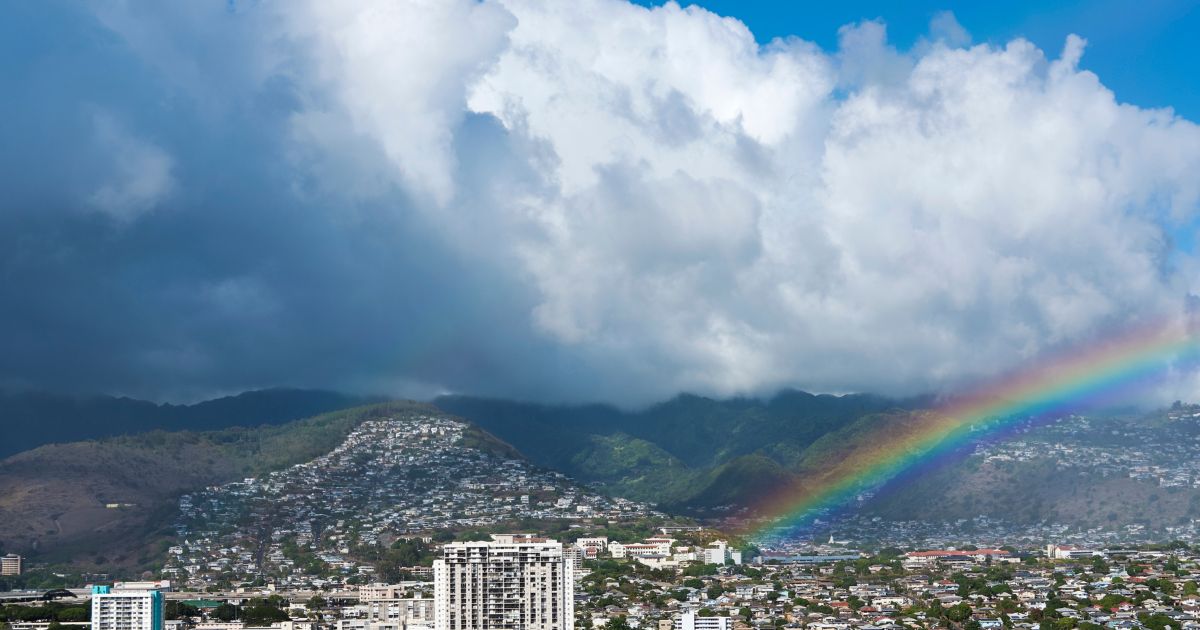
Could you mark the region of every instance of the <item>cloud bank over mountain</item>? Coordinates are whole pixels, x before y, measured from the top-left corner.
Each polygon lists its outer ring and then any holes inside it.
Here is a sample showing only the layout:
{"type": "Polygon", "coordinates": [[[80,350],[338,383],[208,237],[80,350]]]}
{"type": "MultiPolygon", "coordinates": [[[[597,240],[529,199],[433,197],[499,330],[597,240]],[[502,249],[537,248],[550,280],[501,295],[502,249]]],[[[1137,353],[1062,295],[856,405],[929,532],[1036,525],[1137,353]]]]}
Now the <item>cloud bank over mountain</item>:
{"type": "Polygon", "coordinates": [[[0,383],[178,398],[278,383],[417,394],[456,391],[545,399],[602,399],[634,404],[683,390],[718,395],[765,392],[787,385],[822,391],[919,392],[957,387],[1129,325],[1187,313],[1197,280],[1195,258],[1172,243],[1172,234],[1196,218],[1200,196],[1200,127],[1171,113],[1122,103],[1079,63],[1087,42],[1071,35],[1059,51],[1041,51],[1025,40],[977,44],[949,13],[935,17],[928,36],[907,51],[890,46],[880,21],[846,25],[833,52],[793,37],[760,45],[740,21],[676,4],[650,9],[615,0],[550,3],[515,1],[108,4],[92,13],[70,4],[4,7],[6,93],[0,109],[13,130],[0,155],[10,192],[0,216],[0,335],[0,383]]]}

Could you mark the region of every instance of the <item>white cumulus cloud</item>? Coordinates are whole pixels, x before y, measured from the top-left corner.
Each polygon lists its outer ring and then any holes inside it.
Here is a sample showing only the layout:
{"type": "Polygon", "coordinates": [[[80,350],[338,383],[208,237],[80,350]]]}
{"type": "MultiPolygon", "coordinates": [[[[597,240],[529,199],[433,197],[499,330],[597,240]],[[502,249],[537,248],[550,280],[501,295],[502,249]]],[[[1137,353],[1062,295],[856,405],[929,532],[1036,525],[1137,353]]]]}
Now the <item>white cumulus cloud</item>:
{"type": "MultiPolygon", "coordinates": [[[[908,52],[891,47],[881,21],[847,25],[834,52],[793,37],[760,44],[741,22],[691,6],[640,7],[621,0],[583,0],[567,3],[526,0],[291,3],[278,8],[268,56],[298,86],[291,138],[300,169],[352,205],[399,188],[446,242],[472,264],[495,266],[531,293],[526,326],[598,375],[594,396],[646,399],[684,390],[715,394],[752,393],[789,385],[829,391],[876,390],[899,393],[951,386],[1015,367],[1045,351],[1164,314],[1182,314],[1193,287],[1193,259],[1170,248],[1169,227],[1194,216],[1200,196],[1200,127],[1171,113],[1123,103],[1094,74],[1079,67],[1086,41],[1071,35],[1061,51],[1042,51],[1026,40],[976,45],[951,14],[936,15],[929,36],[908,52]]],[[[105,206],[143,207],[169,187],[169,161],[137,143],[131,154],[149,175],[96,194],[105,206]]]]}

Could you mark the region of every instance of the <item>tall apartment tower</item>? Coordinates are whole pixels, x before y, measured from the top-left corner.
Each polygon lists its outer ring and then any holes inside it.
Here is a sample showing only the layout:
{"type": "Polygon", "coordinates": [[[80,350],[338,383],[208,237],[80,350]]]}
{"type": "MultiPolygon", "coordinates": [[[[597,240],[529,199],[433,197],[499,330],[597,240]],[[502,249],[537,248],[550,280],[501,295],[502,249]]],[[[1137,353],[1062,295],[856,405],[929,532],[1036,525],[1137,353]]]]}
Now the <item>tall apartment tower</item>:
{"type": "Polygon", "coordinates": [[[8,554],[0,558],[0,575],[7,576],[15,576],[22,574],[22,557],[15,554],[8,554]]]}
{"type": "Polygon", "coordinates": [[[574,585],[572,564],[564,557],[562,544],[555,541],[520,535],[493,536],[494,541],[453,543],[443,546],[442,557],[434,562],[434,580],[435,630],[572,630],[574,619],[574,585]]]}
{"type": "Polygon", "coordinates": [[[91,630],[163,630],[163,596],[161,592],[152,590],[114,590],[107,586],[93,586],[91,598],[91,630]]]}

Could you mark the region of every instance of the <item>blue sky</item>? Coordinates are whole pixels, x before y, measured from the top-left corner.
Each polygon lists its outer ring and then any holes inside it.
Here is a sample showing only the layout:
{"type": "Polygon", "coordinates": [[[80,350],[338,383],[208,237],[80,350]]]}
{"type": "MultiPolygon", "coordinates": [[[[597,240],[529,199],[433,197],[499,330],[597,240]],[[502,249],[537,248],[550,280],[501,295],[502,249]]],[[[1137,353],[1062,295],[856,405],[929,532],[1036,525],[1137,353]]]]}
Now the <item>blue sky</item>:
{"type": "Polygon", "coordinates": [[[887,25],[891,42],[903,50],[927,32],[930,19],[939,11],[950,10],[976,42],[1002,43],[1016,37],[1025,37],[1050,54],[1057,54],[1068,34],[1077,33],[1089,41],[1080,67],[1096,72],[1121,101],[1144,107],[1171,107],[1189,120],[1200,120],[1200,89],[1196,63],[1200,58],[1200,0],[1112,0],[1033,2],[949,2],[945,0],[802,2],[782,2],[766,0],[707,0],[680,4],[696,4],[720,14],[735,17],[746,23],[761,43],[780,36],[795,35],[833,51],[836,47],[839,26],[867,19],[882,19],[887,25]]]}

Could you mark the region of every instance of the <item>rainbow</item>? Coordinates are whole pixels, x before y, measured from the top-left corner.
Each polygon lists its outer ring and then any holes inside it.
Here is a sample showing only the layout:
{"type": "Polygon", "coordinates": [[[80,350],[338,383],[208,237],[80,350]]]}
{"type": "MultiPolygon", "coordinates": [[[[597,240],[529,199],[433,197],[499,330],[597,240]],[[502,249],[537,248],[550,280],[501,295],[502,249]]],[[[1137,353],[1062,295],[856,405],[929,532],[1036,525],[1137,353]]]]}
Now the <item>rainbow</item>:
{"type": "Polygon", "coordinates": [[[1044,358],[1026,369],[1007,375],[925,412],[895,414],[883,435],[856,440],[832,462],[777,491],[760,504],[755,512],[768,516],[749,532],[751,538],[808,524],[821,515],[849,505],[864,491],[878,488],[907,472],[930,466],[978,442],[1004,434],[1005,430],[1027,425],[1031,421],[1055,418],[1082,409],[1120,402],[1134,392],[1200,359],[1200,339],[1180,321],[1160,321],[1077,349],[1044,358]]]}

